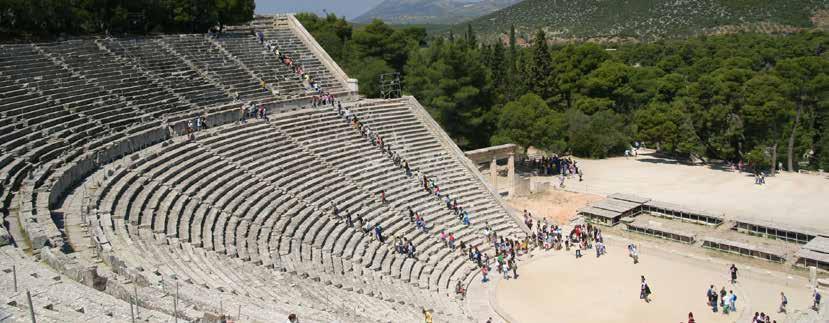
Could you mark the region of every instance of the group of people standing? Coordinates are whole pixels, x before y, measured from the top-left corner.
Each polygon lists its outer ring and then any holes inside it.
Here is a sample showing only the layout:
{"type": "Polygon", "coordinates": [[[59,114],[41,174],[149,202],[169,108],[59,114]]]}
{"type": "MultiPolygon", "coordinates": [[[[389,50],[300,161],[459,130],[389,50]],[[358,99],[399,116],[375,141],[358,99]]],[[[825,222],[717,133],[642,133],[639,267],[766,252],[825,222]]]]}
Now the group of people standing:
{"type": "Polygon", "coordinates": [[[706,293],[708,301],[707,302],[708,306],[712,308],[712,312],[716,313],[721,308],[723,314],[730,314],[728,313],[736,311],[736,305],[737,297],[732,290],[726,291],[726,287],[722,287],[718,292],[714,286],[715,285],[710,285],[710,286],[706,293]]]}
{"type": "Polygon", "coordinates": [[[568,157],[564,158],[560,157],[556,154],[551,157],[544,156],[540,157],[528,157],[521,160],[521,163],[525,166],[530,167],[535,170],[538,174],[543,176],[564,175],[564,176],[577,175],[581,178],[581,171],[577,165],[577,162],[568,157]]]}

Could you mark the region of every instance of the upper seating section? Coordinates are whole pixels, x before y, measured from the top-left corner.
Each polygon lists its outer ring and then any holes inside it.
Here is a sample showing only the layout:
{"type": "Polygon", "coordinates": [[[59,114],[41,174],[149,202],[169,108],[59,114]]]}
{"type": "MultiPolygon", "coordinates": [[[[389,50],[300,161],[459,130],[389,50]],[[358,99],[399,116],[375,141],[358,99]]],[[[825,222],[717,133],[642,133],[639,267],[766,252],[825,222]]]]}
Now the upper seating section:
{"type": "Polygon", "coordinates": [[[346,80],[340,79],[323,63],[322,58],[317,55],[303,42],[301,38],[297,35],[298,31],[293,28],[289,22],[290,17],[282,15],[275,16],[257,16],[252,23],[254,31],[263,32],[265,41],[272,41],[281,52],[289,55],[297,64],[301,65],[305,73],[310,75],[320,86],[324,91],[333,93],[345,90],[344,84],[346,80]]]}
{"type": "MultiPolygon", "coordinates": [[[[119,138],[124,138],[128,128],[137,127],[144,129],[159,126],[164,119],[199,114],[207,108],[228,106],[238,101],[277,102],[285,99],[313,95],[298,75],[260,44],[252,33],[245,34],[230,32],[218,39],[208,35],[172,35],[148,37],[79,39],[48,43],[0,44],[0,112],[4,122],[0,127],[0,211],[5,212],[11,208],[13,194],[22,184],[26,174],[59,157],[64,157],[54,165],[70,162],[84,152],[107,144],[119,138]]],[[[300,60],[311,62],[311,51],[305,51],[300,60]]],[[[312,64],[308,64],[307,71],[316,71],[312,64]]]]}
{"type": "Polygon", "coordinates": [[[277,94],[283,96],[292,97],[304,95],[307,91],[301,79],[292,69],[281,62],[274,54],[270,52],[252,35],[248,32],[228,32],[218,36],[216,40],[220,45],[243,64],[248,67],[256,76],[267,84],[271,84],[277,94]]]}
{"type": "Polygon", "coordinates": [[[441,191],[459,199],[459,203],[467,205],[473,219],[473,225],[482,226],[487,223],[495,229],[508,234],[520,234],[521,230],[509,215],[507,210],[496,202],[491,193],[470,169],[464,166],[459,158],[451,153],[450,148],[440,142],[441,134],[431,129],[423,118],[427,112],[420,107],[414,105],[411,99],[360,101],[344,107],[358,116],[362,122],[370,127],[372,131],[380,133],[384,139],[394,147],[400,147],[399,151],[412,168],[428,176],[436,178],[441,191]]]}
{"type": "Polygon", "coordinates": [[[193,103],[204,106],[227,103],[232,100],[217,85],[213,84],[196,70],[189,65],[187,61],[168,50],[155,38],[142,38],[110,39],[102,41],[106,49],[122,57],[127,58],[129,62],[136,65],[154,76],[175,93],[183,96],[193,103]]]}

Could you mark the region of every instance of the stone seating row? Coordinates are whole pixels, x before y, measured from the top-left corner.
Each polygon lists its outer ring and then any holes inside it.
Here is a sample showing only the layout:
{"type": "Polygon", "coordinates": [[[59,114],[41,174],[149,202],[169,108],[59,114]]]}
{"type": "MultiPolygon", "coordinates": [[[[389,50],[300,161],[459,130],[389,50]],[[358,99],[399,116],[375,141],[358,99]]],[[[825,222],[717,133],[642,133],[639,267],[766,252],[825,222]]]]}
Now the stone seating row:
{"type": "Polygon", "coordinates": [[[162,42],[171,46],[173,50],[193,64],[210,78],[221,85],[225,89],[239,94],[239,100],[251,100],[262,99],[270,95],[261,88],[258,80],[252,77],[247,71],[225,54],[204,35],[189,34],[171,35],[163,37],[162,42]]]}
{"type": "Polygon", "coordinates": [[[473,225],[483,225],[488,223],[500,232],[520,234],[520,230],[504,209],[495,203],[490,195],[485,193],[485,189],[481,183],[477,183],[465,168],[448,155],[446,151],[436,139],[436,134],[431,133],[414,114],[404,98],[403,100],[385,100],[346,106],[374,131],[380,132],[385,140],[394,146],[406,148],[399,151],[402,157],[408,161],[411,168],[419,170],[425,174],[435,177],[442,192],[447,192],[453,197],[458,197],[465,209],[469,209],[472,214],[473,225]]]}
{"type": "MultiPolygon", "coordinates": [[[[125,120],[118,120],[124,116],[114,109],[97,114],[89,113],[89,107],[98,103],[93,96],[101,92],[101,88],[72,73],[70,69],[60,65],[41,52],[38,45],[25,44],[4,46],[4,64],[0,69],[0,73],[12,84],[25,91],[17,91],[18,96],[27,93],[36,93],[40,100],[38,104],[16,108],[11,110],[3,109],[6,116],[13,112],[21,111],[11,118],[18,120],[17,130],[8,134],[6,142],[2,144],[10,157],[6,159],[7,163],[3,168],[3,204],[2,209],[7,210],[11,205],[12,193],[17,190],[27,172],[31,170],[36,170],[44,163],[61,156],[72,157],[66,152],[67,147],[82,145],[89,136],[94,136],[102,133],[101,125],[113,129],[122,128],[125,120]],[[52,63],[51,74],[21,73],[14,67],[20,67],[24,70],[33,65],[47,66],[52,63]],[[66,83],[71,84],[69,88],[60,88],[66,83]],[[16,136],[28,132],[28,136],[16,136]],[[55,91],[57,87],[66,91],[55,91]],[[110,114],[116,114],[114,119],[110,114]]],[[[37,212],[37,208],[31,205],[35,199],[24,200],[28,205],[20,211],[24,213],[22,225],[30,229],[37,236],[38,248],[44,239],[42,233],[47,232],[50,240],[56,242],[56,229],[49,219],[48,212],[37,212]]],[[[27,197],[36,196],[37,187],[29,186],[27,197]]],[[[105,95],[109,100],[118,101],[110,95],[105,95]]],[[[19,98],[13,95],[8,97],[9,101],[19,98]]]]}
{"type": "Polygon", "coordinates": [[[132,39],[109,39],[101,41],[106,49],[126,59],[152,74],[174,92],[183,96],[191,102],[200,106],[218,105],[232,102],[230,98],[223,91],[200,75],[194,70],[181,58],[168,51],[153,38],[134,38],[132,39]]]}
{"type": "Polygon", "coordinates": [[[226,33],[217,39],[217,43],[224,47],[226,50],[237,58],[254,72],[259,77],[266,82],[274,85],[279,94],[288,96],[303,95],[302,80],[292,71],[290,67],[286,66],[272,53],[268,52],[266,48],[256,40],[256,38],[248,33],[226,33]]]}
{"type": "Polygon", "coordinates": [[[292,28],[287,22],[288,17],[282,16],[275,16],[273,17],[258,17],[252,24],[256,31],[262,31],[266,40],[273,40],[281,51],[291,56],[295,61],[303,66],[304,71],[315,79],[325,91],[334,92],[343,90],[343,86],[341,80],[337,80],[335,76],[330,72],[320,60],[300,39],[292,28]]]}
{"type": "MultiPolygon", "coordinates": [[[[135,66],[123,63],[124,59],[110,52],[102,50],[96,42],[84,41],[67,41],[40,46],[48,48],[48,52],[53,53],[67,65],[88,80],[96,82],[104,88],[124,98],[124,101],[136,111],[157,118],[165,113],[174,112],[184,108],[186,104],[178,101],[175,97],[175,93],[151,78],[135,66]]],[[[112,109],[109,107],[103,107],[104,111],[112,109]]]]}
{"type": "MultiPolygon", "coordinates": [[[[124,321],[129,321],[131,317],[129,303],[108,295],[103,295],[97,290],[77,283],[56,272],[36,264],[18,248],[11,246],[0,247],[0,253],[4,260],[0,265],[0,290],[4,291],[0,297],[0,312],[4,313],[3,321],[30,321],[30,311],[27,300],[26,291],[31,294],[34,311],[38,322],[124,321]],[[15,291],[15,275],[16,275],[17,291],[15,291]]],[[[140,315],[142,321],[151,322],[170,322],[173,317],[157,311],[142,309],[140,315]]]]}
{"type": "MultiPolygon", "coordinates": [[[[310,198],[314,199],[316,197],[313,196],[310,198]]],[[[388,226],[385,227],[388,228],[388,226]]],[[[374,258],[377,259],[379,258],[374,258]]],[[[318,234],[317,236],[319,236],[318,234]]],[[[363,199],[364,199],[364,198],[363,197],[363,199]]],[[[320,204],[321,204],[321,203],[320,202],[320,204]]],[[[301,231],[302,231],[302,230],[301,229],[301,231]]]]}
{"type": "MultiPolygon", "coordinates": [[[[227,292],[234,295],[251,295],[251,291],[245,288],[255,281],[245,278],[245,284],[237,285],[228,276],[232,271],[225,273],[214,270],[221,268],[233,268],[226,264],[217,265],[221,267],[213,268],[209,264],[217,260],[201,260],[205,257],[213,254],[200,249],[194,249],[190,244],[180,243],[178,239],[161,236],[157,237],[152,231],[134,226],[130,226],[130,231],[136,231],[136,239],[132,239],[128,233],[124,231],[127,227],[117,214],[114,218],[107,213],[103,213],[100,218],[111,225],[104,225],[103,231],[107,231],[112,238],[110,241],[116,249],[122,247],[118,242],[123,239],[130,242],[126,246],[137,246],[138,251],[130,253],[123,249],[119,249],[117,254],[130,262],[137,262],[136,268],[150,268],[149,271],[157,272],[159,276],[172,278],[191,285],[221,292],[227,292]],[[204,273],[200,268],[212,268],[204,273]]],[[[226,305],[233,296],[225,296],[226,305]]],[[[249,304],[252,300],[242,301],[242,304],[249,304]]],[[[260,303],[261,299],[252,301],[253,304],[260,303]]],[[[235,272],[250,272],[250,270],[239,270],[235,272]]],[[[317,315],[316,317],[326,317],[317,315]]]]}
{"type": "MultiPolygon", "coordinates": [[[[481,245],[480,237],[463,227],[454,215],[449,213],[437,200],[420,189],[416,178],[406,177],[401,169],[393,165],[391,161],[379,154],[379,150],[370,144],[346,123],[332,114],[324,114],[314,109],[304,113],[305,117],[289,122],[281,122],[277,125],[329,164],[334,165],[348,177],[352,179],[370,195],[375,195],[382,190],[386,190],[386,197],[393,205],[397,202],[403,202],[401,206],[405,205],[411,197],[420,197],[410,205],[413,210],[423,213],[427,220],[434,228],[432,239],[425,240],[428,244],[420,247],[420,251],[431,257],[429,264],[438,266],[433,274],[431,285],[440,280],[438,287],[441,292],[452,287],[449,277],[465,264],[462,259],[456,263],[457,257],[444,257],[448,251],[434,236],[439,229],[446,228],[455,233],[458,245],[462,240],[471,245],[481,245]],[[330,154],[331,151],[344,151],[344,154],[330,154]],[[443,270],[450,264],[455,266],[443,270]]],[[[395,227],[383,226],[392,235],[399,233],[418,242],[417,237],[409,236],[418,233],[409,221],[406,207],[400,207],[397,211],[395,227]]],[[[483,244],[482,249],[486,250],[488,244],[483,244]]]]}

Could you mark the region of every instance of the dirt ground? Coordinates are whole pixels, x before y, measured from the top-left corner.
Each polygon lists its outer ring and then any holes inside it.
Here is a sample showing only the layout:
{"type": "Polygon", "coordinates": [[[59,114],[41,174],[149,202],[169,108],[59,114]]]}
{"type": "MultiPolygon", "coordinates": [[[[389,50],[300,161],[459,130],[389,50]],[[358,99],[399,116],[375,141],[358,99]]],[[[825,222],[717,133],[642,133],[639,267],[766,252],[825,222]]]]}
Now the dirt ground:
{"type": "MultiPolygon", "coordinates": [[[[494,302],[500,311],[516,322],[685,322],[689,311],[693,312],[698,322],[750,322],[754,312],[765,312],[778,322],[799,321],[811,303],[811,291],[805,273],[788,266],[708,250],[615,230],[607,229],[608,254],[597,259],[591,249],[580,260],[574,257],[573,251],[541,252],[519,267],[520,279],[498,281],[494,302]],[[706,304],[705,291],[712,284],[734,291],[738,296],[738,312],[727,315],[712,312],[706,304]],[[654,291],[653,302],[646,303],[638,298],[639,278],[645,276],[654,291]],[[631,237],[640,247],[642,263],[633,265],[624,248],[631,237]],[[728,283],[728,266],[735,262],[741,271],[738,285],[728,283]],[[787,293],[790,314],[777,313],[781,291],[787,293]]],[[[507,198],[507,203],[520,212],[524,209],[563,225],[573,217],[578,209],[611,193],[626,193],[724,214],[728,218],[744,218],[783,223],[790,226],[807,228],[821,232],[829,232],[829,198],[829,181],[825,175],[786,173],[767,178],[767,185],[754,185],[752,175],[718,167],[684,165],[675,161],[648,155],[641,155],[637,158],[614,158],[602,160],[576,160],[585,173],[583,182],[573,179],[566,180],[566,190],[554,189],[524,197],[507,198]]],[[[533,181],[547,181],[558,184],[558,177],[534,177],[533,181]]]]}
{"type": "Polygon", "coordinates": [[[577,193],[558,190],[550,190],[543,193],[535,194],[525,197],[512,198],[507,200],[508,204],[519,211],[528,210],[534,217],[545,217],[553,223],[562,224],[568,223],[576,214],[577,210],[592,202],[603,199],[600,195],[585,193],[577,193]]]}
{"type": "Polygon", "coordinates": [[[542,251],[519,268],[519,279],[501,280],[497,286],[496,305],[516,322],[631,322],[685,322],[688,312],[693,312],[697,322],[750,322],[754,312],[765,312],[780,323],[790,320],[799,312],[809,311],[811,291],[806,278],[771,272],[738,263],[739,275],[737,285],[729,283],[728,269],[730,264],[726,261],[701,255],[690,255],[675,251],[669,246],[659,245],[645,246],[640,243],[640,264],[633,264],[626,251],[627,240],[606,238],[608,254],[596,259],[594,250],[587,250],[584,257],[576,259],[573,251],[542,251]],[[726,316],[721,312],[713,313],[706,303],[705,292],[712,283],[718,291],[723,287],[737,294],[737,311],[726,316]],[[644,274],[653,292],[651,303],[639,299],[639,282],[644,274]],[[777,313],[781,291],[787,294],[789,315],[777,313]]]}
{"type": "MultiPolygon", "coordinates": [[[[584,173],[584,182],[573,178],[567,179],[565,183],[567,191],[603,196],[615,193],[625,193],[723,214],[727,217],[779,223],[794,229],[803,228],[829,234],[829,214],[825,210],[829,209],[829,177],[825,174],[804,174],[783,172],[773,177],[767,177],[765,185],[755,185],[751,174],[720,167],[686,165],[673,160],[643,153],[636,158],[619,157],[599,160],[581,159],[576,158],[579,167],[584,173]]],[[[515,199],[515,207],[520,210],[526,202],[527,206],[539,205],[538,214],[558,214],[554,211],[558,206],[545,206],[545,200],[550,203],[565,202],[560,208],[567,209],[570,202],[579,198],[558,198],[568,194],[553,194],[525,199],[515,199]]],[[[546,181],[558,185],[558,177],[533,177],[532,181],[546,181]]],[[[499,183],[499,187],[506,185],[499,183]]]]}

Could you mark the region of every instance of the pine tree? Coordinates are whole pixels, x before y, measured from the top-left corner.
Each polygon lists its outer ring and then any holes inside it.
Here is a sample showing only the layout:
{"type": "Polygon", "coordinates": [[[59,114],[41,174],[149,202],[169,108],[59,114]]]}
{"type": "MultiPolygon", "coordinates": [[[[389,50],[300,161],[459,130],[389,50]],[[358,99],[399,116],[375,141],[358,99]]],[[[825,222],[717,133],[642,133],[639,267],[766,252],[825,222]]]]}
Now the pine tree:
{"type": "Polygon", "coordinates": [[[532,52],[533,54],[528,83],[531,91],[542,97],[543,99],[548,100],[553,96],[552,81],[552,60],[546,40],[545,34],[543,30],[539,30],[536,34],[533,40],[533,45],[532,52]]]}
{"type": "Polygon", "coordinates": [[[489,65],[492,73],[494,92],[499,99],[505,95],[507,91],[508,79],[509,73],[510,71],[508,62],[505,56],[505,49],[502,43],[498,42],[494,45],[492,52],[492,58],[489,65]]]}
{"type": "Polygon", "coordinates": [[[471,24],[467,24],[466,40],[467,44],[470,48],[476,48],[477,46],[477,40],[474,32],[472,28],[471,24]]]}

